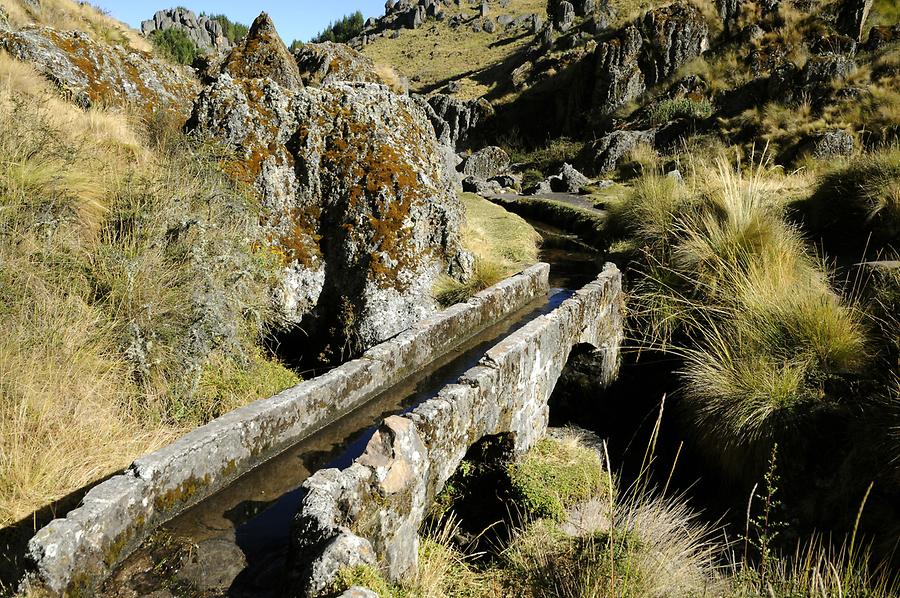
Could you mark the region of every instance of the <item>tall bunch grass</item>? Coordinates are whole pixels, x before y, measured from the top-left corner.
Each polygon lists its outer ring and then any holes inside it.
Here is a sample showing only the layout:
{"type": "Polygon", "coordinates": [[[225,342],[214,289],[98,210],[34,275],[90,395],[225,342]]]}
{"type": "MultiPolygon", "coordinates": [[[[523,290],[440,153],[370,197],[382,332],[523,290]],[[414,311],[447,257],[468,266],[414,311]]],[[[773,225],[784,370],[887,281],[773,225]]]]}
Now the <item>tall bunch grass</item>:
{"type": "Polygon", "coordinates": [[[0,54],[0,327],[5,331],[0,341],[0,526],[7,525],[127,465],[133,458],[170,440],[189,427],[293,383],[297,378],[261,351],[257,342],[273,322],[268,288],[278,265],[257,247],[262,246],[254,203],[216,171],[216,156],[206,145],[172,135],[167,146],[151,144],[138,120],[126,111],[81,110],[61,100],[35,71],[0,54]],[[251,384],[238,374],[251,371],[260,377],[251,384]]]}
{"type": "Polygon", "coordinates": [[[730,475],[745,476],[747,471],[758,471],[773,444],[812,425],[819,410],[831,408],[839,398],[828,393],[834,381],[861,375],[870,361],[866,328],[858,307],[842,298],[832,287],[824,266],[811,252],[799,230],[784,219],[783,177],[760,164],[745,169],[720,157],[715,165],[695,164],[690,179],[683,185],[646,174],[627,204],[619,208],[629,222],[631,232],[645,247],[641,273],[633,287],[636,320],[643,344],[682,356],[683,410],[703,451],[730,475]]]}

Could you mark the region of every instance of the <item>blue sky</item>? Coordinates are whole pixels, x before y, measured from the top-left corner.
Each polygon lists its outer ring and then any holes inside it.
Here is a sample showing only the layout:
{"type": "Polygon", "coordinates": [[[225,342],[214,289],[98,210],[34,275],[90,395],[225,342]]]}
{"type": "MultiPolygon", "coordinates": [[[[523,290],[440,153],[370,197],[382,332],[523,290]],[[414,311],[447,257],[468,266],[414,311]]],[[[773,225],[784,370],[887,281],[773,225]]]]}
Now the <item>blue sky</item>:
{"type": "Polygon", "coordinates": [[[197,13],[204,12],[218,14],[226,14],[229,18],[249,25],[261,11],[269,12],[286,44],[295,39],[307,41],[322,30],[331,22],[346,14],[359,10],[367,17],[383,15],[385,2],[381,0],[260,0],[226,1],[198,0],[141,1],[129,0],[92,0],[94,4],[106,10],[114,17],[138,29],[141,21],[151,18],[156,11],[177,6],[185,6],[197,13]]]}

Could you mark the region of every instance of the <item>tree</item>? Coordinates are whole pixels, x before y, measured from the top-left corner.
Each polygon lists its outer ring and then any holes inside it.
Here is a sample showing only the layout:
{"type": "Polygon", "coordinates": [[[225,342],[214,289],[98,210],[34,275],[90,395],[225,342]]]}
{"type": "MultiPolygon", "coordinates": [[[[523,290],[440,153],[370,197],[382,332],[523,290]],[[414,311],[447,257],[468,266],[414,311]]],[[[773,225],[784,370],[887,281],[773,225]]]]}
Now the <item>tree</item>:
{"type": "Polygon", "coordinates": [[[149,36],[150,40],[161,54],[166,58],[183,65],[191,65],[202,53],[196,45],[187,35],[184,31],[174,28],[162,30],[155,30],[149,36]]]}
{"type": "Polygon", "coordinates": [[[329,42],[345,43],[357,36],[361,33],[364,26],[364,19],[363,15],[359,10],[349,15],[343,17],[337,21],[329,24],[329,26],[312,40],[314,43],[329,42]]]}

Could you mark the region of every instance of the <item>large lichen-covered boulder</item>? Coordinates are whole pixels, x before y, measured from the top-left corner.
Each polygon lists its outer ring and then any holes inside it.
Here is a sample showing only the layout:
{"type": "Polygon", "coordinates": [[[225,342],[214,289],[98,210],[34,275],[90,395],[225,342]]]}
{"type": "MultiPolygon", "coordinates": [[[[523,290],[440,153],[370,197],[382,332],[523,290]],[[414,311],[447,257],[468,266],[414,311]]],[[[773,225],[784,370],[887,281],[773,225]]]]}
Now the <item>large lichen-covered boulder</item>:
{"type": "Polygon", "coordinates": [[[47,27],[29,27],[17,31],[0,29],[0,48],[18,59],[31,64],[44,76],[59,86],[62,91],[84,108],[94,105],[113,106],[137,105],[150,112],[171,109],[187,114],[199,89],[199,83],[189,70],[122,45],[111,45],[94,40],[87,34],[76,31],[60,31],[47,27]]]}
{"type": "Polygon", "coordinates": [[[232,173],[254,187],[262,201],[264,226],[268,229],[269,251],[284,262],[284,275],[275,297],[286,321],[312,334],[321,333],[333,338],[332,350],[351,351],[370,346],[408,327],[435,309],[430,290],[438,275],[457,272],[466,255],[458,248],[462,207],[443,175],[437,140],[424,112],[414,101],[379,84],[337,82],[318,87],[304,87],[297,66],[264,13],[254,24],[246,40],[229,54],[216,81],[202,90],[188,127],[227,141],[238,157],[227,166],[232,173]]]}

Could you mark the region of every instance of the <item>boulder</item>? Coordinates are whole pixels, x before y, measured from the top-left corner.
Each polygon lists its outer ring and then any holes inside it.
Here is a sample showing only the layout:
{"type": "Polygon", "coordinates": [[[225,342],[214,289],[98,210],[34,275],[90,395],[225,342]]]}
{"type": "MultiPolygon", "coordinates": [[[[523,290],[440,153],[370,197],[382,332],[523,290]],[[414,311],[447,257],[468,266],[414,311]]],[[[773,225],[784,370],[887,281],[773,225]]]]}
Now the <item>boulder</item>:
{"type": "Polygon", "coordinates": [[[480,98],[472,100],[461,100],[447,94],[434,94],[428,97],[422,96],[413,96],[425,111],[433,126],[436,136],[441,143],[456,149],[465,144],[475,129],[494,114],[494,110],[489,102],[480,98]]]}
{"type": "Polygon", "coordinates": [[[592,146],[591,150],[594,154],[594,167],[597,172],[608,172],[616,169],[619,160],[623,157],[633,148],[641,143],[653,144],[655,137],[655,130],[641,131],[621,130],[612,132],[602,138],[592,146]]]}
{"type": "Polygon", "coordinates": [[[563,0],[557,7],[555,18],[555,25],[558,30],[562,32],[566,32],[572,28],[575,24],[575,18],[576,14],[574,6],[570,2],[563,0]]]}
{"type": "Polygon", "coordinates": [[[177,580],[188,584],[196,590],[202,591],[227,590],[247,565],[247,561],[243,552],[237,545],[233,535],[229,537],[217,537],[205,540],[195,545],[177,575],[177,580]]]}
{"type": "Polygon", "coordinates": [[[236,46],[227,56],[221,70],[236,79],[268,79],[286,89],[295,89],[302,88],[303,84],[297,64],[278,34],[274,24],[269,16],[263,12],[254,21],[244,42],[236,46]]]}
{"type": "Polygon", "coordinates": [[[199,83],[190,70],[121,45],[114,46],[94,40],[86,34],[76,31],[60,31],[47,27],[22,29],[18,31],[0,29],[0,48],[19,60],[29,63],[76,103],[85,108],[95,105],[116,106],[136,106],[150,113],[166,110],[173,110],[188,115],[192,101],[199,89],[199,83]]]}
{"type": "Polygon", "coordinates": [[[500,193],[504,187],[495,178],[488,181],[474,176],[466,176],[462,182],[462,188],[464,192],[474,193],[480,195],[488,195],[500,193]]]}
{"type": "Polygon", "coordinates": [[[330,82],[320,87],[304,87],[297,66],[265,15],[260,15],[245,42],[232,50],[217,80],[201,92],[188,128],[212,136],[226,142],[237,156],[225,167],[232,175],[251,184],[259,196],[270,250],[285,266],[275,299],[284,321],[313,335],[330,336],[352,352],[394,336],[434,310],[430,289],[438,276],[460,263],[459,230],[463,208],[443,175],[442,154],[430,121],[416,101],[375,83],[330,82]]]}
{"type": "Polygon", "coordinates": [[[573,167],[569,163],[564,163],[563,167],[558,175],[550,177],[549,181],[552,191],[562,193],[566,193],[575,194],[580,192],[582,188],[590,184],[591,180],[573,167]]]}
{"type": "Polygon", "coordinates": [[[849,133],[843,130],[835,130],[831,131],[827,131],[815,137],[805,144],[804,150],[817,159],[852,155],[855,147],[855,142],[853,136],[849,133]]]}
{"type": "Polygon", "coordinates": [[[504,173],[509,170],[511,164],[511,160],[508,154],[501,148],[494,146],[488,146],[467,157],[463,163],[462,167],[462,171],[464,175],[473,177],[484,180],[491,178],[504,173]]]}
{"type": "Polygon", "coordinates": [[[329,42],[305,44],[295,51],[294,58],[298,66],[301,79],[305,85],[322,86],[336,81],[383,83],[382,79],[376,72],[375,65],[372,60],[346,45],[329,42]]]}
{"type": "Polygon", "coordinates": [[[483,21],[482,26],[482,30],[487,33],[494,33],[497,27],[495,22],[492,19],[488,18],[483,21]]]}
{"type": "Polygon", "coordinates": [[[353,586],[341,594],[338,598],[379,598],[378,594],[371,590],[358,586],[353,586]]]}

